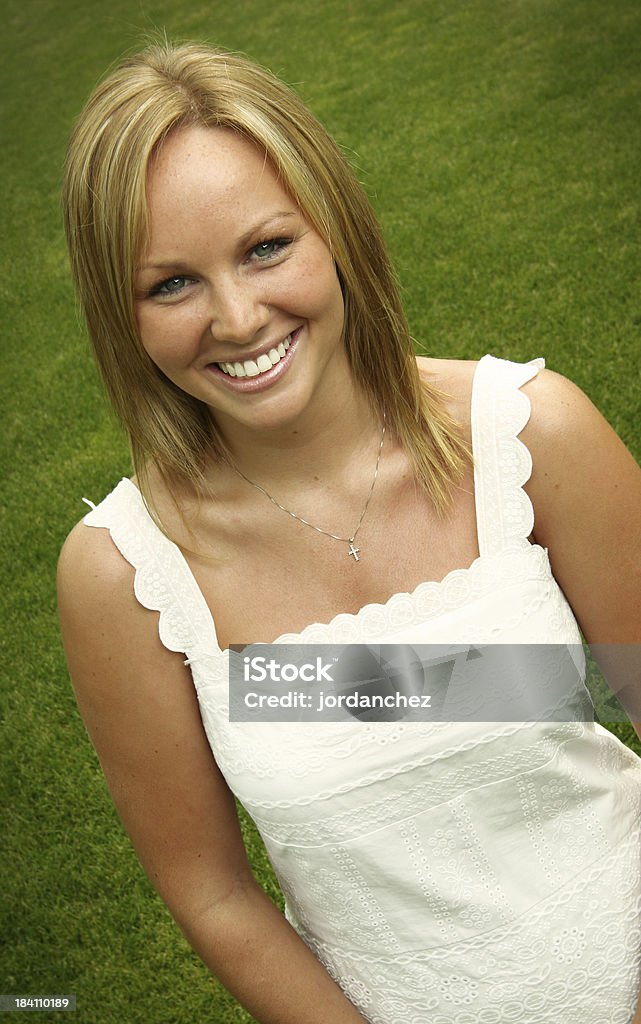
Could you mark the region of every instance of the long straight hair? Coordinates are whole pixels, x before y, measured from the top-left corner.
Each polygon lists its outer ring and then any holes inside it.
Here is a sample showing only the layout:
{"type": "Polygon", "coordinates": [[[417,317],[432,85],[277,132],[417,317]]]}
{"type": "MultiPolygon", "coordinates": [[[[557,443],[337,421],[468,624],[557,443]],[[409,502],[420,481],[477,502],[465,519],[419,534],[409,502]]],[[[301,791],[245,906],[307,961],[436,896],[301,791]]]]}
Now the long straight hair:
{"type": "Polygon", "coordinates": [[[63,200],[65,225],[73,275],[97,361],[111,401],[128,434],[134,469],[148,504],[148,467],[153,463],[166,479],[181,478],[202,493],[206,459],[227,457],[225,447],[208,406],[178,388],[162,374],[143,349],[136,324],[134,290],[136,269],[149,237],[146,183],[150,160],[169,133],[183,126],[228,127],[261,148],[304,217],[331,249],[345,301],[344,343],[354,377],[410,457],[416,477],[441,513],[451,504],[452,485],[460,478],[471,455],[453,420],[446,414],[444,395],[419,378],[410,334],[378,222],[361,185],[338,146],[294,92],[267,71],[240,56],[193,43],[180,45],[158,44],[124,60],[95,90],[80,116],[71,137],[65,165],[63,200]]]}

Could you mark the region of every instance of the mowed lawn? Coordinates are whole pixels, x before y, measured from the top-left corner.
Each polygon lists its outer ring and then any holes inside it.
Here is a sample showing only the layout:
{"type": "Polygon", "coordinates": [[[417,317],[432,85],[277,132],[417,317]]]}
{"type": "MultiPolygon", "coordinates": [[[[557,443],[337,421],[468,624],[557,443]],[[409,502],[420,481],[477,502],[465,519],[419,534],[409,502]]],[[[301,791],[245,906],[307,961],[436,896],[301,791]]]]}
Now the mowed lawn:
{"type": "MultiPolygon", "coordinates": [[[[83,515],[82,495],[97,501],[130,469],[126,444],[105,405],[68,279],[59,205],[61,163],[72,121],[96,80],[124,51],[139,47],[149,33],[164,30],[170,38],[197,38],[249,54],[295,86],[348,152],[380,215],[399,274],[414,335],[422,351],[445,357],[478,358],[486,352],[520,361],[541,355],[585,390],[641,460],[640,132],[641,108],[641,7],[636,0],[403,0],[320,0],[316,3],[239,1],[25,0],[5,6],[0,44],[2,135],[2,318],[0,396],[3,414],[0,516],[3,581],[0,909],[0,993],[76,994],[78,1024],[228,1024],[250,1020],[193,955],[148,883],[116,818],[72,699],[57,629],[54,583],[56,555],[68,530],[83,515]]],[[[266,859],[251,826],[243,822],[257,873],[278,899],[266,859]]],[[[615,726],[626,742],[634,743],[629,725],[615,726]]]]}

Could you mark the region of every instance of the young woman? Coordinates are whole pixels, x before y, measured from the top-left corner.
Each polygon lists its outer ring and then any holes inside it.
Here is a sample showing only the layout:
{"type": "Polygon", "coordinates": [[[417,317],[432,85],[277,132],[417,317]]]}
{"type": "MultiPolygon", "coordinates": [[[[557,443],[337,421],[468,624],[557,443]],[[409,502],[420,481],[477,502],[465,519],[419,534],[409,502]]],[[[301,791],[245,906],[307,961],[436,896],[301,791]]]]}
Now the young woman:
{"type": "Polygon", "coordinates": [[[199,955],[259,1021],[299,1024],[463,1024],[469,1022],[629,1023],[637,1005],[641,957],[640,761],[614,737],[589,721],[314,724],[229,722],[227,677],[229,645],[256,642],[578,644],[628,645],[641,642],[641,471],[582,392],[535,360],[523,366],[486,356],[479,363],[415,358],[389,263],[369,204],[338,148],[294,94],[264,71],[236,56],[191,45],[155,47],[125,62],[94,92],[73,133],[66,167],[65,218],[73,270],[100,368],[131,443],[136,477],[122,483],[70,533],[60,560],[60,606],[65,645],[78,702],[120,815],[149,876],[199,955]],[[255,883],[243,849],[232,793],[247,806],[262,834],[287,900],[283,917],[255,883]]]}

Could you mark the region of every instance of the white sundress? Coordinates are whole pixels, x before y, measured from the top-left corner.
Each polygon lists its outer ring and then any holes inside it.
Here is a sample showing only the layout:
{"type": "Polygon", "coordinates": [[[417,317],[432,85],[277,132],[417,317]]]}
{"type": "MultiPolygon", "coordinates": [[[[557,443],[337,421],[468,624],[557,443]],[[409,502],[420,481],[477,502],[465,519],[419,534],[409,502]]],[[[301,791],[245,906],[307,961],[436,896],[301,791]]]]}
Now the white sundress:
{"type": "MultiPolygon", "coordinates": [[[[123,479],[106,499],[83,519],[87,526],[107,528],[124,558],[135,568],[135,596],[144,607],[158,613],[160,638],[169,650],[183,652],[190,665],[206,734],[219,767],[260,831],[285,896],[288,919],[370,1024],[630,1024],[639,990],[641,957],[641,761],[605,729],[589,721],[311,724],[229,722],[228,653],[219,650],[212,616],[181,552],[153,523],[133,482],[123,479]]],[[[520,389],[544,365],[541,359],[522,365],[486,356],[478,363],[473,386],[472,421],[479,556],[470,568],[451,571],[443,581],[421,583],[415,591],[279,638],[279,643],[510,644],[581,644],[581,632],[551,570],[546,550],[527,540],[533,528],[533,508],[522,486],[531,473],[531,457],[518,436],[529,418],[529,400],[520,389]]]]}

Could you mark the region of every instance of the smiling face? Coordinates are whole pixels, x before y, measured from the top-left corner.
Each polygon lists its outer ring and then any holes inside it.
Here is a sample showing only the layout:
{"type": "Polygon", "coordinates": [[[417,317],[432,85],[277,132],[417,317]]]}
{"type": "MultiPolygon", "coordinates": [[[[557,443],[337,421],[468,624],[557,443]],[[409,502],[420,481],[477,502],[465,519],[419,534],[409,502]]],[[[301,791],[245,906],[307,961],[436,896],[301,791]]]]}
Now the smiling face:
{"type": "Polygon", "coordinates": [[[344,315],[342,295],[335,266],[326,244],[305,220],[295,202],[282,187],[275,172],[258,148],[229,129],[196,126],[176,131],[168,137],[151,165],[148,180],[150,242],[136,276],[136,318],[143,347],[156,365],[176,386],[210,406],[220,428],[230,436],[236,425],[264,429],[287,425],[335,400],[337,388],[344,390],[350,386],[350,373],[342,339],[344,315]]]}

